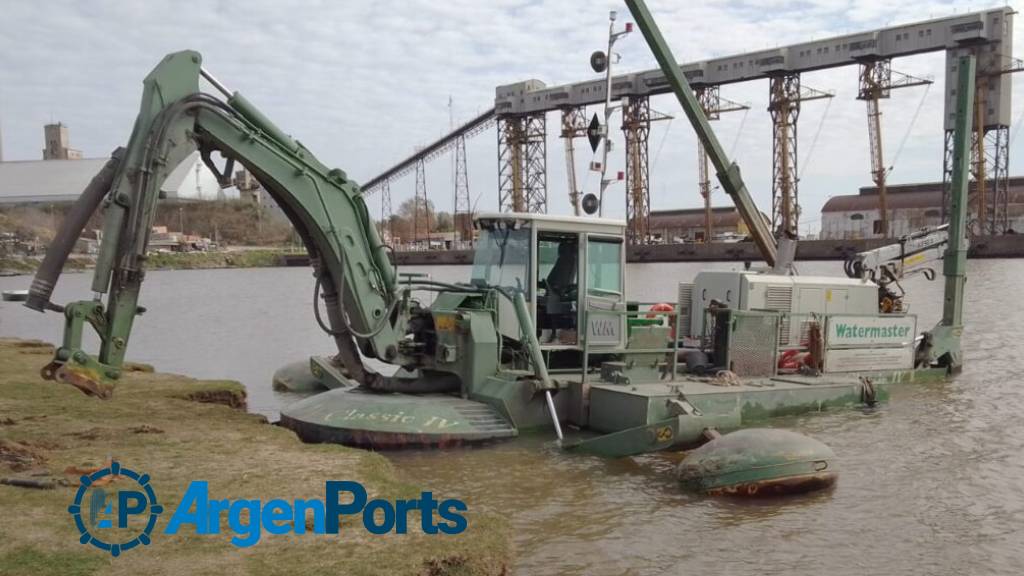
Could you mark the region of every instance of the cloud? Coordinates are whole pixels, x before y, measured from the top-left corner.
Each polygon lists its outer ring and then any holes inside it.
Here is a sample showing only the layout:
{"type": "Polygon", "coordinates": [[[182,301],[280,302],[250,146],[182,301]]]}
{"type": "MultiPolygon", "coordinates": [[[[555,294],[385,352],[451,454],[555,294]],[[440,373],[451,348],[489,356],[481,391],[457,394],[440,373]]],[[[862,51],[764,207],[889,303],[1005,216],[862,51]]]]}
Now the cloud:
{"type": "MultiPolygon", "coordinates": [[[[202,51],[205,65],[225,84],[245,94],[281,127],[302,141],[324,161],[363,181],[448,130],[450,95],[456,124],[492,106],[495,86],[535,77],[551,85],[592,78],[587,56],[605,42],[608,9],[617,9],[623,22],[629,11],[619,2],[493,0],[404,1],[400,2],[311,1],[295,3],[255,0],[121,2],[56,0],[44,3],[5,0],[0,25],[0,111],[6,159],[39,159],[43,124],[56,119],[70,125],[72,144],[90,156],[104,155],[127,139],[138,107],[142,79],[165,53],[190,48],[202,51]]],[[[897,4],[875,0],[784,0],[709,2],[651,1],[650,6],[680,60],[691,61],[967,10],[963,3],[933,1],[897,4]]],[[[804,75],[804,84],[837,92],[834,101],[807,103],[800,118],[801,198],[806,222],[813,226],[821,205],[829,195],[852,193],[870,181],[864,102],[856,101],[856,70],[847,68],[804,75]],[[820,137],[812,150],[811,143],[820,125],[820,137]]],[[[941,88],[933,87],[922,101],[923,88],[903,90],[882,105],[886,156],[891,159],[905,136],[907,141],[891,179],[896,182],[935,180],[941,176],[941,88]],[[911,127],[910,119],[920,105],[920,113],[911,127]]],[[[770,211],[771,143],[766,81],[722,87],[722,96],[752,104],[750,112],[725,115],[714,126],[728,149],[737,141],[736,156],[760,207],[770,211]]],[[[694,138],[673,98],[657,97],[652,106],[677,118],[654,126],[651,135],[653,207],[698,206],[694,138]]],[[[485,132],[468,143],[470,191],[479,209],[495,209],[497,202],[497,157],[495,132],[485,132]]],[[[551,212],[568,212],[562,142],[557,136],[558,116],[549,116],[548,185],[551,212]]],[[[451,206],[451,163],[442,157],[428,167],[427,191],[441,209],[451,206]]],[[[622,71],[649,69],[655,64],[638,33],[621,41],[622,71]]],[[[899,59],[893,67],[912,74],[943,76],[941,54],[899,59]]],[[[412,175],[391,185],[395,206],[414,192],[412,175]]],[[[623,189],[613,187],[609,214],[622,215],[623,189]]],[[[597,180],[583,171],[589,155],[579,154],[581,176],[593,191],[597,180]]],[[[1011,155],[1011,174],[1019,168],[1020,144],[1015,142],[1011,155]]],[[[612,168],[621,169],[622,134],[612,168]]],[[[715,203],[727,203],[720,192],[715,203]]]]}

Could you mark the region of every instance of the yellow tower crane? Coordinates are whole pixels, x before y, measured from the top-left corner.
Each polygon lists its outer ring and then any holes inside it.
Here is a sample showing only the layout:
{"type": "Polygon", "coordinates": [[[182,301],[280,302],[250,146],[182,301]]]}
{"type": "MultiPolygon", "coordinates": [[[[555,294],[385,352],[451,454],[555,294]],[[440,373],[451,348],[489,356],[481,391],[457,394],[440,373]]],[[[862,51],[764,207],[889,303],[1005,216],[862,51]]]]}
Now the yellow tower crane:
{"type": "Polygon", "coordinates": [[[859,87],[857,99],[867,102],[867,113],[872,179],[878,191],[880,216],[878,228],[874,232],[885,238],[890,236],[889,214],[886,184],[887,175],[890,169],[885,166],[883,152],[879,100],[888,97],[893,89],[932,84],[932,79],[916,77],[892,71],[890,58],[861,62],[859,87]]]}
{"type": "MultiPolygon", "coordinates": [[[[718,85],[700,85],[693,88],[700,106],[709,121],[719,119],[721,113],[745,110],[749,110],[750,106],[732,101],[720,96],[718,85]]],[[[698,141],[698,179],[699,191],[704,201],[704,243],[710,243],[713,238],[712,206],[709,167],[709,160],[704,146],[698,141]]]]}

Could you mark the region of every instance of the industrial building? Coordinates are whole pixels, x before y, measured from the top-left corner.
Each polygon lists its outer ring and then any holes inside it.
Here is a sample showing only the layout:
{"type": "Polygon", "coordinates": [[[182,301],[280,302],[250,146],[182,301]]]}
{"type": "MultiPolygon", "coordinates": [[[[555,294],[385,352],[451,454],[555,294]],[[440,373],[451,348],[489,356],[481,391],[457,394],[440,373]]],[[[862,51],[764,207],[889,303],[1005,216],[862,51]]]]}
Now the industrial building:
{"type": "Polygon", "coordinates": [[[82,159],[82,155],[81,151],[70,147],[70,143],[68,127],[63,124],[59,123],[44,125],[45,148],[43,150],[43,160],[77,160],[82,159]]]}
{"type": "Polygon", "coordinates": [[[288,217],[259,181],[245,168],[235,171],[232,182],[238,193],[238,198],[262,209],[257,214],[265,214],[282,222],[288,222],[288,217]]]}
{"type": "MultiPolygon", "coordinates": [[[[691,208],[687,209],[679,209],[651,211],[649,227],[652,242],[665,243],[703,242],[705,238],[705,212],[703,208],[691,208]]],[[[748,236],[748,229],[736,209],[730,205],[726,207],[713,207],[711,215],[713,240],[720,241],[738,240],[748,236]]]]}
{"type": "MultiPolygon", "coordinates": [[[[49,160],[0,162],[0,205],[47,205],[73,202],[109,158],[84,158],[76,160],[49,160]]],[[[214,178],[196,157],[184,163],[163,183],[162,191],[167,199],[190,200],[208,200],[225,199],[224,192],[216,184],[214,178]],[[195,174],[197,166],[201,172],[198,179],[195,174]]]]}
{"type": "MultiPolygon", "coordinates": [[[[44,125],[44,139],[43,160],[13,161],[0,161],[0,205],[37,205],[44,206],[73,202],[109,158],[83,158],[80,151],[70,148],[68,127],[61,123],[44,125]]],[[[221,190],[214,176],[202,165],[197,152],[174,170],[161,187],[164,198],[183,200],[208,200],[225,199],[225,192],[221,190]]]]}
{"type": "MultiPolygon", "coordinates": [[[[876,187],[862,187],[857,195],[832,196],[824,205],[821,212],[821,239],[866,239],[882,237],[878,191],[876,187]]],[[[897,237],[926,226],[936,226],[942,222],[942,209],[943,195],[941,182],[887,185],[890,231],[890,237],[897,237]]],[[[1007,206],[1008,232],[1024,231],[1024,177],[1009,178],[1009,190],[1007,206]]],[[[977,197],[972,193],[968,219],[973,233],[980,233],[976,216],[977,208],[977,197]]]]}
{"type": "Polygon", "coordinates": [[[106,157],[75,160],[49,160],[0,162],[0,205],[47,205],[73,202],[92,178],[107,161],[106,157]]]}

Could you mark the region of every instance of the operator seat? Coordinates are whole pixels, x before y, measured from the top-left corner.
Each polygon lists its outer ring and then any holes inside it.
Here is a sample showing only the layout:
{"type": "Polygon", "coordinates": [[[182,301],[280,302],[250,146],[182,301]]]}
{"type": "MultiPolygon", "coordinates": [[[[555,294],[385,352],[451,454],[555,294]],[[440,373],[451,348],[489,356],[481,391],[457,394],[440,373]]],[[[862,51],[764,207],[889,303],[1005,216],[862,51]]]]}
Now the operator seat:
{"type": "Polygon", "coordinates": [[[545,309],[548,315],[554,318],[560,318],[555,323],[555,328],[567,328],[574,327],[575,313],[573,308],[577,298],[577,282],[578,252],[576,243],[566,241],[559,244],[557,260],[546,277],[547,293],[545,309]],[[564,322],[570,315],[573,322],[564,322]]]}

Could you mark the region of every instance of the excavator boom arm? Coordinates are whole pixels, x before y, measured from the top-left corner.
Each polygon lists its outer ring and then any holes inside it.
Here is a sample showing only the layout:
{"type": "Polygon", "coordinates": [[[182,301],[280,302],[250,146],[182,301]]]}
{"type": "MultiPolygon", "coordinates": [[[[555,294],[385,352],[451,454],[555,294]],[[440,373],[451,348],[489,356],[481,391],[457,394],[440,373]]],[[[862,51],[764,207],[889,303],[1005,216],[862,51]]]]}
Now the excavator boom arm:
{"type": "Polygon", "coordinates": [[[751,236],[768,265],[775,266],[778,250],[767,223],[763,219],[741,177],[739,166],[728,159],[693,91],[672,54],[649,10],[643,0],[625,0],[659,65],[712,163],[724,191],[731,197],[751,236]]]}
{"type": "Polygon", "coordinates": [[[340,169],[328,169],[297,141],[286,135],[238,93],[230,93],[203,70],[198,52],[186,51],[168,55],[145,80],[142,106],[127,148],[119,151],[81,197],[54,244],[63,248],[49,251],[32,286],[26,306],[41,311],[47,309],[63,310],[66,317],[64,343],[43,376],[58,377],[68,363],[77,368],[71,378],[116,378],[120,372],[135,316],[145,311],[138,304],[150,234],[161,184],[180,163],[197,151],[223,182],[227,182],[234,160],[245,165],[281,207],[302,238],[311,257],[326,303],[330,329],[348,371],[358,380],[362,375],[357,347],[365,355],[391,362],[398,354],[398,289],[393,266],[368,212],[359,187],[340,169]],[[104,232],[93,280],[94,299],[58,306],[49,301],[56,279],[72,245],[101,199],[105,201],[104,232]],[[95,358],[81,349],[81,330],[88,322],[100,335],[101,347],[95,358]],[[199,77],[205,76],[228,97],[224,100],[199,92],[199,77]],[[228,160],[223,174],[213,165],[210,155],[215,151],[228,160]],[[100,302],[106,293],[106,307],[100,302]]]}

